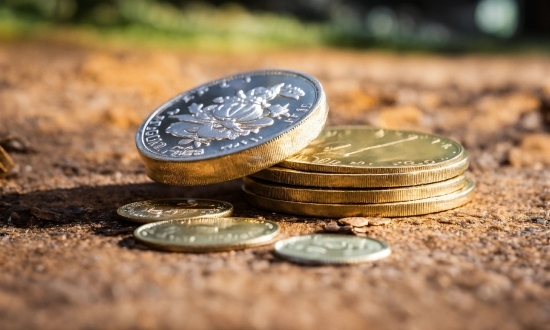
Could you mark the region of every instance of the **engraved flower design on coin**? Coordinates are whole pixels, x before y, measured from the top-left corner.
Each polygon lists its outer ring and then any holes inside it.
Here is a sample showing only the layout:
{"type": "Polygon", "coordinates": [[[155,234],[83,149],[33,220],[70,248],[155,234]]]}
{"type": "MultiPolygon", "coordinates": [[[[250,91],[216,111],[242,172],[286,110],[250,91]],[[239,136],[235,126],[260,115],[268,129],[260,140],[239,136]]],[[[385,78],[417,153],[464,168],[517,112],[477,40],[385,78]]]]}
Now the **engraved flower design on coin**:
{"type": "Polygon", "coordinates": [[[203,185],[236,179],[275,165],[304,148],[320,134],[329,112],[325,94],[319,82],[309,75],[294,71],[282,70],[259,70],[235,74],[212,81],[177,95],[159,107],[144,120],[136,135],[136,147],[145,164],[148,177],[159,182],[174,185],[203,185]]]}
{"type": "Polygon", "coordinates": [[[295,262],[310,264],[348,264],[378,260],[391,255],[391,250],[387,243],[374,239],[354,236],[331,234],[312,234],[288,238],[280,241],[275,244],[275,251],[277,255],[295,262]]]}
{"type": "Polygon", "coordinates": [[[290,84],[281,83],[268,88],[258,87],[251,89],[246,93],[242,90],[238,91],[235,96],[217,97],[211,101],[218,103],[206,106],[202,104],[193,103],[188,107],[190,114],[176,115],[169,116],[180,121],[172,124],[166,129],[167,133],[184,138],[178,142],[183,145],[193,143],[197,148],[203,144],[208,146],[212,140],[221,140],[226,139],[233,140],[251,133],[258,133],[261,128],[272,125],[275,119],[290,117],[288,105],[271,104],[267,102],[278,96],[290,98],[297,100],[305,94],[303,90],[290,84]]]}
{"type": "Polygon", "coordinates": [[[151,200],[131,203],[120,207],[117,211],[118,215],[127,220],[144,223],[175,219],[185,219],[211,217],[221,217],[230,216],[233,211],[233,206],[229,203],[221,201],[204,199],[182,198],[177,198],[173,199],[167,199],[151,200]]]}

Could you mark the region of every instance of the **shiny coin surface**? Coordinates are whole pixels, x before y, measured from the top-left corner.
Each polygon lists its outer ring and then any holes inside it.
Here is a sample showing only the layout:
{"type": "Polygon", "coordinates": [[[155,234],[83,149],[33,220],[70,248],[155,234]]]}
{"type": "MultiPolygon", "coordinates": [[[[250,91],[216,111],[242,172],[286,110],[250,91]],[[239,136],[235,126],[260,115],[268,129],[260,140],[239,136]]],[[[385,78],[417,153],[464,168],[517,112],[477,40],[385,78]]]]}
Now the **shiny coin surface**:
{"type": "Polygon", "coordinates": [[[462,145],[454,140],[435,135],[417,132],[385,129],[365,126],[343,126],[341,127],[328,127],[304,149],[282,162],[279,166],[305,171],[332,173],[380,174],[387,173],[404,173],[422,171],[445,167],[461,160],[464,156],[464,149],[462,145]]]}
{"type": "Polygon", "coordinates": [[[5,173],[7,173],[15,164],[14,162],[7,152],[0,146],[0,174],[5,173]]]}
{"type": "Polygon", "coordinates": [[[158,182],[175,185],[200,185],[225,181],[245,176],[278,163],[307,146],[322,131],[328,112],[326,98],[320,83],[313,77],[298,72],[279,70],[262,70],[238,74],[213,81],[177,96],[163,105],[151,114],[140,127],[136,136],[137,149],[145,163],[148,176],[158,182]]]}
{"type": "Polygon", "coordinates": [[[313,234],[287,238],[276,243],[274,248],[277,255],[295,262],[310,264],[351,264],[372,261],[381,259],[390,255],[391,250],[387,243],[374,239],[354,236],[330,234],[313,234]]]}
{"type": "Polygon", "coordinates": [[[297,202],[273,199],[255,194],[243,188],[246,200],[252,205],[256,207],[272,211],[305,216],[337,218],[346,217],[374,216],[379,217],[395,217],[419,215],[438,212],[455,208],[463,205],[472,200],[475,185],[473,181],[466,179],[464,187],[460,190],[446,195],[430,198],[404,202],[385,203],[375,204],[331,204],[309,203],[297,202]]]}
{"type": "Polygon", "coordinates": [[[164,199],[135,202],[122,206],[117,210],[117,214],[127,220],[143,223],[155,222],[159,221],[175,219],[206,218],[207,217],[226,217],[231,215],[233,211],[233,206],[229,203],[221,201],[204,199],[182,198],[175,198],[173,199],[164,199]]]}
{"type": "Polygon", "coordinates": [[[141,226],[134,231],[134,237],[141,242],[158,249],[180,252],[214,252],[248,248],[269,243],[279,233],[279,224],[270,221],[247,218],[199,218],[201,219],[177,220],[171,220],[152,223],[141,226]]]}
{"type": "Polygon", "coordinates": [[[429,170],[401,173],[375,174],[347,174],[325,173],[309,172],[296,170],[275,166],[269,168],[250,175],[251,177],[255,178],[287,185],[300,186],[332,188],[378,188],[401,187],[432,183],[447,180],[460,175],[468,168],[469,163],[468,154],[464,152],[463,159],[448,166],[429,170]]]}
{"type": "Polygon", "coordinates": [[[399,188],[377,189],[326,189],[280,185],[248,177],[243,179],[245,188],[255,194],[275,199],[311,203],[327,203],[346,204],[369,203],[383,203],[407,201],[439,196],[448,194],[461,189],[464,185],[464,175],[460,175],[454,178],[436,183],[406,187],[399,188]]]}

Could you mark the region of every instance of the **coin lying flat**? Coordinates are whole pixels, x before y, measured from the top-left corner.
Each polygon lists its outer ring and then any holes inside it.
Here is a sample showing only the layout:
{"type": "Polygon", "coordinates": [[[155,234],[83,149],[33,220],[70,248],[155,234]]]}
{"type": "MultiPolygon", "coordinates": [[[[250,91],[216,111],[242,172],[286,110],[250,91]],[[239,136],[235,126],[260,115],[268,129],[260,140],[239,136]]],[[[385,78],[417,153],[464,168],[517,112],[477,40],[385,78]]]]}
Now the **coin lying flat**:
{"type": "Polygon", "coordinates": [[[275,70],[261,70],[238,74],[213,81],[174,97],[151,114],[140,127],[136,135],[137,148],[145,164],[148,176],[158,182],[175,185],[200,185],[225,181],[241,177],[276,164],[307,146],[322,131],[328,112],[326,98],[320,83],[313,77],[293,71],[275,70]]]}
{"type": "Polygon", "coordinates": [[[279,225],[271,221],[248,218],[199,218],[201,219],[171,220],[152,223],[141,226],[134,231],[134,238],[154,248],[171,251],[182,252],[211,252],[241,249],[267,244],[279,233],[279,225]]]}
{"type": "Polygon", "coordinates": [[[394,173],[404,173],[431,170],[448,166],[461,160],[464,156],[464,149],[462,145],[454,140],[435,135],[417,132],[385,129],[365,126],[342,126],[340,127],[328,127],[304,149],[279,164],[280,166],[298,170],[329,173],[367,174],[394,173]]]}
{"type": "Polygon", "coordinates": [[[231,215],[233,211],[233,206],[229,203],[221,201],[204,199],[184,198],[176,198],[174,199],[164,199],[135,202],[122,206],[117,210],[117,214],[127,220],[144,223],[175,219],[205,218],[206,217],[226,217],[231,215]]]}
{"type": "Polygon", "coordinates": [[[251,177],[287,185],[300,186],[332,188],[382,188],[412,186],[417,185],[443,181],[461,175],[468,168],[469,162],[467,153],[465,152],[462,159],[448,166],[435,169],[401,173],[375,174],[347,174],[325,173],[309,172],[296,170],[275,166],[269,168],[250,175],[251,177]]]}
{"type": "Polygon", "coordinates": [[[7,173],[15,164],[14,162],[7,152],[0,146],[0,174],[5,173],[7,173]]]}
{"type": "Polygon", "coordinates": [[[244,188],[243,188],[247,202],[256,207],[272,211],[305,216],[338,218],[343,217],[368,216],[389,217],[395,217],[419,215],[438,212],[462,206],[472,200],[475,183],[466,178],[464,187],[460,190],[446,195],[435,197],[403,202],[372,204],[332,204],[310,203],[297,202],[273,199],[255,194],[244,188]]]}
{"type": "Polygon", "coordinates": [[[380,189],[325,189],[279,185],[249,177],[243,178],[245,188],[251,192],[258,195],[274,199],[301,202],[331,204],[329,203],[344,204],[371,203],[384,203],[406,201],[421,199],[449,194],[460,189],[464,186],[464,175],[460,175],[456,177],[448,180],[429,184],[398,188],[380,189]]]}
{"type": "Polygon", "coordinates": [[[330,234],[313,234],[303,236],[291,237],[277,242],[274,248],[277,255],[295,262],[310,264],[351,264],[372,261],[381,259],[390,255],[391,251],[390,247],[384,242],[374,239],[354,236],[330,234]]]}

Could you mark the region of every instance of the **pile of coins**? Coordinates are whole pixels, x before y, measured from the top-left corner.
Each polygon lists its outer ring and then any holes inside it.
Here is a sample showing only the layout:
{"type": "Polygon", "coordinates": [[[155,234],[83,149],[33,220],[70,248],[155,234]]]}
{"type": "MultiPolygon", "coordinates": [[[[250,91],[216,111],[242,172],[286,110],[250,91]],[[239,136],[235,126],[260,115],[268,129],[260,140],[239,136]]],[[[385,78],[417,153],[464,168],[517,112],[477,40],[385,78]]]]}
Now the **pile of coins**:
{"type": "Polygon", "coordinates": [[[460,143],[440,136],[415,132],[391,130],[363,126],[327,127],[308,147],[277,165],[253,174],[245,179],[243,188],[248,202],[257,207],[274,211],[306,216],[329,217],[376,216],[394,217],[418,215],[442,211],[460,206],[471,200],[474,183],[464,176],[468,163],[468,155],[460,143]]]}
{"type": "MultiPolygon", "coordinates": [[[[315,78],[299,72],[283,70],[262,70],[236,74],[210,82],[176,96],[155,110],[143,123],[136,134],[136,145],[150,178],[161,183],[186,186],[211,184],[244,177],[244,193],[247,201],[253,206],[272,211],[307,216],[338,218],[360,216],[396,217],[437,212],[457,207],[471,200],[474,183],[463,175],[468,167],[468,154],[458,142],[439,136],[415,132],[391,130],[362,126],[324,127],[329,110],[322,86],[315,78]]],[[[233,207],[224,202],[193,199],[174,199],[170,200],[138,202],[121,207],[118,214],[128,220],[147,223],[133,233],[137,239],[153,247],[174,251],[199,252],[221,251],[261,245],[272,241],[279,231],[278,223],[260,219],[230,217],[233,207]]],[[[309,235],[282,240],[275,245],[275,253],[293,261],[323,263],[351,263],[382,258],[391,252],[385,243],[367,238],[341,235],[309,235]]]]}

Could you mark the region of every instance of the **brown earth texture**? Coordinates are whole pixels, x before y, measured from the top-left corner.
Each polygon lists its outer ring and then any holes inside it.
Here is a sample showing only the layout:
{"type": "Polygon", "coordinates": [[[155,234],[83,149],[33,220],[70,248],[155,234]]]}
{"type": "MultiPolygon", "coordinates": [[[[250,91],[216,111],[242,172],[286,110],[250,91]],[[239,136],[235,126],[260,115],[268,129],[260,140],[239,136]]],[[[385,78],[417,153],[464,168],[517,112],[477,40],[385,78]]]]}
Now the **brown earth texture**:
{"type": "Polygon", "coordinates": [[[36,41],[0,42],[0,142],[18,165],[0,180],[0,320],[2,329],[503,329],[550,329],[550,58],[546,55],[437,55],[322,49],[245,52],[240,53],[101,49],[36,41]],[[154,251],[134,240],[131,233],[138,225],[116,218],[116,208],[129,202],[165,197],[201,197],[232,202],[237,216],[261,217],[281,223],[283,237],[316,232],[335,219],[306,218],[258,210],[244,203],[240,180],[202,187],[168,187],[149,180],[134,144],[135,131],[144,118],[167,99],[198,84],[239,71],[265,68],[284,68],[302,71],[317,77],[324,86],[330,105],[329,125],[364,124],[437,133],[461,141],[471,155],[470,177],[477,182],[475,200],[461,208],[431,215],[392,219],[389,225],[368,227],[366,235],[389,243],[394,253],[384,260],[351,266],[301,266],[275,257],[272,245],[240,251],[199,254],[154,251]]]}

